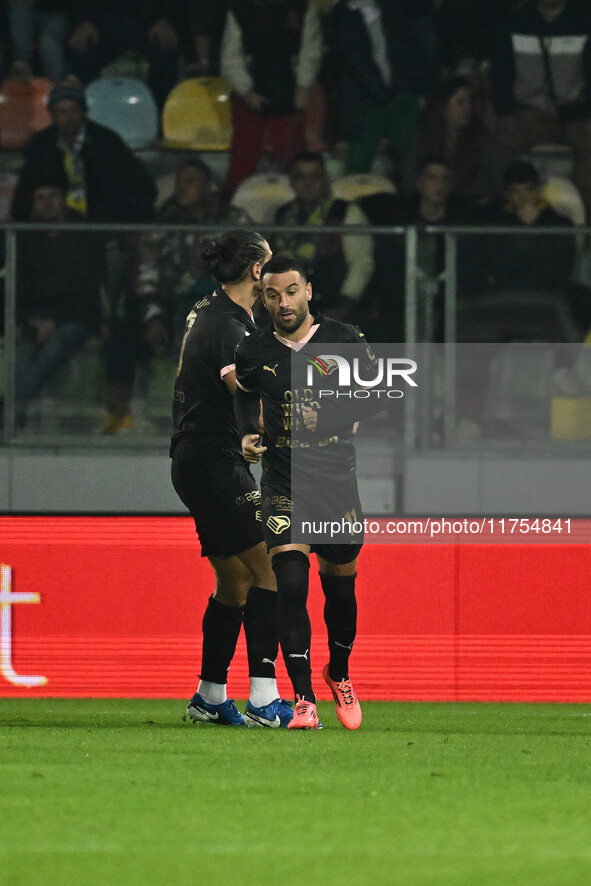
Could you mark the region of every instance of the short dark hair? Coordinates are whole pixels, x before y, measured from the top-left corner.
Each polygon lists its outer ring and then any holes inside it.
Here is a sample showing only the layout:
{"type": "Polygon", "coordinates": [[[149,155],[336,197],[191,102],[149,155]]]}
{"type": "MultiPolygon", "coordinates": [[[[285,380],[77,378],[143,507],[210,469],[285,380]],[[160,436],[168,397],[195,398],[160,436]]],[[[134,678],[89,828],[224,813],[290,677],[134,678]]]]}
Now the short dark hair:
{"type": "Polygon", "coordinates": [[[213,177],[211,169],[208,166],[202,159],[198,157],[190,158],[183,161],[176,170],[175,177],[177,180],[179,175],[184,169],[191,168],[196,169],[202,173],[209,183],[213,183],[213,177]]]}
{"type": "Polygon", "coordinates": [[[324,157],[322,153],[317,151],[306,150],[308,151],[303,151],[296,155],[289,165],[289,174],[293,171],[295,167],[302,163],[317,163],[326,171],[326,165],[324,157]]]}
{"type": "Polygon", "coordinates": [[[261,261],[267,256],[267,244],[265,239],[260,233],[243,230],[237,230],[225,233],[217,239],[205,238],[201,241],[201,256],[210,273],[218,283],[238,283],[244,278],[250,267],[256,263],[261,261]]]}
{"type": "Polygon", "coordinates": [[[454,171],[450,162],[444,155],[430,154],[421,158],[417,168],[417,179],[427,167],[432,165],[443,166],[449,170],[454,171]]]}
{"type": "Polygon", "coordinates": [[[518,160],[509,165],[505,172],[503,181],[505,189],[517,184],[533,184],[538,187],[541,183],[539,172],[534,165],[528,161],[518,160]]]}
{"type": "Polygon", "coordinates": [[[274,256],[262,266],[260,278],[262,283],[263,277],[269,274],[284,273],[294,271],[300,274],[305,284],[308,282],[308,270],[301,260],[285,255],[278,254],[274,256]]]}

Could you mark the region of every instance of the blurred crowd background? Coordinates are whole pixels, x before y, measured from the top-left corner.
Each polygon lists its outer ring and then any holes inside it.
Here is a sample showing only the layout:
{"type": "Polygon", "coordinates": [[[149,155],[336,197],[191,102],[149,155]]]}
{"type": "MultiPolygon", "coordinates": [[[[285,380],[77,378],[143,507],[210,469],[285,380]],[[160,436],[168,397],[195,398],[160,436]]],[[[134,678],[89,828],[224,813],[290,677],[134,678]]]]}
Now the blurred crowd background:
{"type": "Polygon", "coordinates": [[[162,0],[6,0],[0,11],[0,218],[4,266],[9,223],[35,223],[11,240],[16,310],[2,336],[13,335],[16,432],[30,432],[55,416],[55,397],[79,404],[69,417],[72,430],[92,428],[110,436],[167,423],[171,384],[186,314],[213,286],[200,263],[199,238],[228,226],[252,225],[266,234],[275,250],[301,257],[309,268],[317,310],[360,326],[374,342],[404,342],[408,335],[408,227],[418,229],[411,259],[415,299],[412,332],[419,341],[442,342],[452,328],[445,318],[446,289],[454,285],[454,338],[462,342],[560,341],[585,344],[591,326],[591,255],[585,230],[591,206],[591,4],[586,0],[162,0]],[[451,282],[443,230],[451,226],[467,229],[455,239],[455,271],[451,282]],[[119,231],[93,231],[92,223],[120,225],[119,231]],[[138,404],[158,403],[147,417],[138,404]]]}

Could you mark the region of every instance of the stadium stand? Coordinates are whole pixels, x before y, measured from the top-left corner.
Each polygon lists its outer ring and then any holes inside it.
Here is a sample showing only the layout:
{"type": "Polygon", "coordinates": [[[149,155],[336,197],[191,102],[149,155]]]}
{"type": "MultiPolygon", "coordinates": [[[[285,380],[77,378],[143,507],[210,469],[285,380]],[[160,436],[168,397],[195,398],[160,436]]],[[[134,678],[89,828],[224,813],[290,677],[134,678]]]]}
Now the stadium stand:
{"type": "Polygon", "coordinates": [[[135,77],[116,77],[109,76],[96,79],[86,87],[85,93],[88,106],[88,115],[91,120],[115,131],[132,150],[140,150],[148,148],[153,144],[158,136],[159,124],[159,112],[153,95],[146,83],[135,77]]]}
{"type": "Polygon", "coordinates": [[[229,151],[232,139],[232,129],[228,87],[224,80],[218,77],[190,77],[179,83],[167,97],[162,114],[162,147],[177,150],[206,151],[229,151]]]}

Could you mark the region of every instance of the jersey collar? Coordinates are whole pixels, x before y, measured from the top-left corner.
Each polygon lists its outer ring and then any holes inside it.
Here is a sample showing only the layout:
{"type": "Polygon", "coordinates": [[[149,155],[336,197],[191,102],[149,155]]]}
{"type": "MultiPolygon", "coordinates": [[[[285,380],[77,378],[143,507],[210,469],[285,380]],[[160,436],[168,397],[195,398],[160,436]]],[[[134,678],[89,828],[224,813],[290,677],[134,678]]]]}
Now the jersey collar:
{"type": "Polygon", "coordinates": [[[286,346],[296,351],[300,350],[308,343],[319,328],[319,323],[315,323],[310,329],[304,338],[296,342],[286,339],[274,330],[273,333],[276,339],[286,346]]]}

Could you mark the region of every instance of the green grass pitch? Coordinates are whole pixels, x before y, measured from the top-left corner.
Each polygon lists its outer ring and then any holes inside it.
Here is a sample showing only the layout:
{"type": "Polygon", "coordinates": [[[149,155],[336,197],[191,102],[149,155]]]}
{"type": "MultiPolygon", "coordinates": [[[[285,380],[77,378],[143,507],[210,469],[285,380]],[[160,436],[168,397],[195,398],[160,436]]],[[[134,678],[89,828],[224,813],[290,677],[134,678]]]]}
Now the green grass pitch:
{"type": "Polygon", "coordinates": [[[184,702],[168,700],[0,700],[0,886],[120,886],[186,884],[318,886],[325,884],[381,886],[586,886],[591,883],[591,705],[364,703],[364,724],[358,732],[346,732],[335,719],[333,704],[318,705],[325,729],[315,732],[239,729],[183,723],[184,702]]]}

